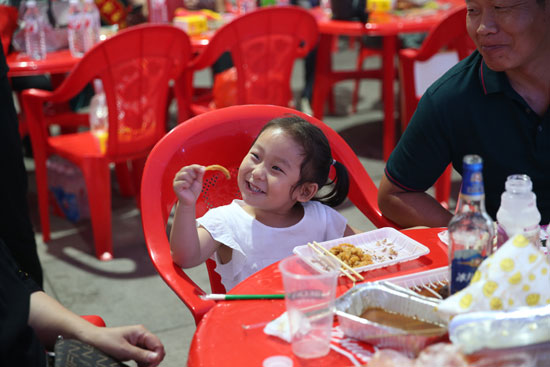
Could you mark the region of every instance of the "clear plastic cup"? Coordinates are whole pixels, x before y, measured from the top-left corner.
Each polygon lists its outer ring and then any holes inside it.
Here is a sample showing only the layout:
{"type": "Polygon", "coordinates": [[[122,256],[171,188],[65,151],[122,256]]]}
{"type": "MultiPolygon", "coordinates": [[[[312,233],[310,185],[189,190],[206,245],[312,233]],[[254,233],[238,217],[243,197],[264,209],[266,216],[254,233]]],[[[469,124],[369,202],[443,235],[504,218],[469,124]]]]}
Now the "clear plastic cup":
{"type": "Polygon", "coordinates": [[[329,351],[334,312],[334,303],[338,271],[320,272],[312,268],[297,256],[293,256],[280,261],[279,268],[282,274],[285,293],[285,300],[291,333],[292,352],[300,358],[317,358],[327,355],[329,351]]]}

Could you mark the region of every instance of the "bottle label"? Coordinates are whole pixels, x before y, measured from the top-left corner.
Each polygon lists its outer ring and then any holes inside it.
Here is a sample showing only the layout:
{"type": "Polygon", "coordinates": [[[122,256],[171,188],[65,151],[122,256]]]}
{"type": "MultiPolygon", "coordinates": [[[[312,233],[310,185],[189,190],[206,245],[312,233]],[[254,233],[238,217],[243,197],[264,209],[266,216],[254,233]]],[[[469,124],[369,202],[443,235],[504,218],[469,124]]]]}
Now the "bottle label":
{"type": "Polygon", "coordinates": [[[484,191],[482,171],[478,170],[472,170],[468,169],[464,171],[463,180],[461,192],[462,195],[472,197],[478,197],[484,195],[484,191]]]}
{"type": "Polygon", "coordinates": [[[483,260],[483,257],[479,251],[471,249],[459,250],[454,252],[454,257],[451,264],[451,293],[453,294],[465,288],[470,282],[475,272],[480,264],[483,260]]]}

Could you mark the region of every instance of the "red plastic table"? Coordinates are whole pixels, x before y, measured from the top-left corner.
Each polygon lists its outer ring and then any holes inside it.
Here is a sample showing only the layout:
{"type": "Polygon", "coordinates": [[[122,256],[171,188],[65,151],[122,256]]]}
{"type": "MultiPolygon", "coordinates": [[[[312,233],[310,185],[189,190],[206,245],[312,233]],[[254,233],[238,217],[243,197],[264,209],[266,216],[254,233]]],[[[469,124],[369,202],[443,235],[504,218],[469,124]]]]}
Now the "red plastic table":
{"type": "MultiPolygon", "coordinates": [[[[68,49],[48,52],[46,58],[42,60],[33,60],[23,53],[19,52],[13,52],[7,55],[6,60],[9,67],[8,77],[14,77],[47,74],[63,74],[69,72],[81,59],[77,57],[73,57],[68,49]]],[[[194,50],[199,51],[203,49],[208,43],[214,32],[208,32],[203,35],[190,37],[191,42],[194,50]]]]}
{"type": "Polygon", "coordinates": [[[395,67],[394,59],[397,54],[397,36],[402,33],[427,32],[455,7],[463,4],[463,0],[439,0],[440,8],[431,12],[426,12],[399,16],[388,13],[379,14],[375,13],[371,14],[366,24],[354,21],[331,20],[319,7],[311,10],[316,17],[321,35],[317,54],[312,106],[314,116],[322,120],[324,113],[324,106],[334,83],[347,79],[366,78],[373,78],[373,71],[338,71],[333,69],[331,57],[333,41],[334,37],[342,35],[357,37],[358,36],[383,36],[383,54],[382,58],[383,72],[383,92],[384,110],[383,133],[383,157],[386,161],[394,148],[396,137],[394,110],[395,106],[394,89],[395,67]]]}
{"type": "MultiPolygon", "coordinates": [[[[263,324],[276,318],[285,311],[284,300],[240,300],[218,302],[204,317],[197,327],[189,352],[188,365],[192,367],[233,366],[261,366],[264,359],[274,355],[284,355],[290,357],[296,366],[350,366],[350,360],[333,350],[326,356],[318,359],[305,360],[295,357],[292,353],[290,344],[278,338],[266,335],[263,331],[263,324]],[[254,329],[244,330],[242,325],[256,325],[254,329]]],[[[448,265],[447,246],[439,240],[438,235],[444,228],[404,230],[403,233],[430,248],[430,254],[417,259],[385,268],[362,273],[368,282],[395,276],[409,274],[441,267],[448,265]]],[[[234,294],[260,294],[283,293],[282,277],[278,269],[278,262],[256,273],[239,284],[229,293],[234,294]]],[[[340,277],[337,291],[338,295],[342,294],[352,286],[352,282],[344,277],[340,277]]]]}

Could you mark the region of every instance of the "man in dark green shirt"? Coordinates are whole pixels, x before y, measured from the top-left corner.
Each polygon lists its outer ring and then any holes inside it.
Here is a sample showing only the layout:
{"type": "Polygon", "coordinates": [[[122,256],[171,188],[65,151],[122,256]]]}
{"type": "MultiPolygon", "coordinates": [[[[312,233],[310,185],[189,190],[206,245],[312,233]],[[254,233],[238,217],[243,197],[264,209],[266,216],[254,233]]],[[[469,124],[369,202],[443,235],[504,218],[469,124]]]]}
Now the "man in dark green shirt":
{"type": "Polygon", "coordinates": [[[550,7],[547,0],[502,0],[498,7],[491,0],[468,0],[467,29],[478,50],[450,70],[430,87],[423,96],[403,136],[388,161],[380,186],[378,198],[381,211],[388,217],[404,227],[419,225],[434,226],[447,226],[452,214],[425,192],[451,163],[458,172],[462,173],[462,158],[467,154],[477,154],[483,157],[487,212],[495,219],[506,177],[511,174],[527,173],[532,179],[538,207],[542,215],[542,224],[547,224],[550,219],[550,69],[550,7]]]}

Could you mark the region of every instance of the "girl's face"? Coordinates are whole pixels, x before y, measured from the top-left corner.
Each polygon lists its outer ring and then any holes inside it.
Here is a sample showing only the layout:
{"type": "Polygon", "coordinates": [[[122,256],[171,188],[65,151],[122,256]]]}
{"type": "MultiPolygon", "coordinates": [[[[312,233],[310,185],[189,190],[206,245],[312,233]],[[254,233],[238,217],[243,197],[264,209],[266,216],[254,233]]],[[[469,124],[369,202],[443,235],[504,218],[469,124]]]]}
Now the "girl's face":
{"type": "Polygon", "coordinates": [[[244,202],[254,208],[271,212],[284,212],[290,210],[296,202],[299,190],[292,190],[294,185],[300,180],[301,166],[303,159],[301,146],[299,145],[280,128],[275,127],[262,132],[241,163],[238,174],[238,185],[244,202]]]}

